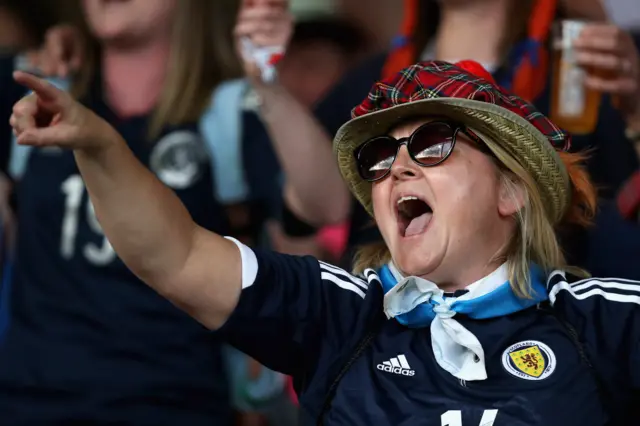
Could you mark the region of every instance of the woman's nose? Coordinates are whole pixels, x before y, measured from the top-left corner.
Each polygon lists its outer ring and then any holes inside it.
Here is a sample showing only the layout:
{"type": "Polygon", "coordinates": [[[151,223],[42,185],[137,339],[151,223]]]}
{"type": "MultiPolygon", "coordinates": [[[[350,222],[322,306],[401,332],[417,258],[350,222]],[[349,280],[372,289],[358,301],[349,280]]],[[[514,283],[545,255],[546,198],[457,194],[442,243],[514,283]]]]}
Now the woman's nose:
{"type": "Polygon", "coordinates": [[[392,176],[396,179],[408,179],[413,178],[419,176],[419,165],[415,163],[409,154],[408,150],[406,145],[401,146],[397,156],[391,168],[391,172],[392,176]]]}

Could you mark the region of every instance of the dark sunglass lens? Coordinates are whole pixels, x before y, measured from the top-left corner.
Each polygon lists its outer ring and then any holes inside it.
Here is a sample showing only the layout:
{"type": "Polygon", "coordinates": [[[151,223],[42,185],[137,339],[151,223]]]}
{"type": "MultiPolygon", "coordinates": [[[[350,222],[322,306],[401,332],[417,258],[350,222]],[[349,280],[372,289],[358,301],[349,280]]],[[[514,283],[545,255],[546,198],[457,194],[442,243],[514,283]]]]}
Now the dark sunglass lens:
{"type": "Polygon", "coordinates": [[[416,131],[413,136],[409,148],[410,152],[417,161],[421,164],[427,166],[439,163],[450,154],[453,147],[455,129],[451,124],[440,122],[433,122],[423,126],[416,131]]]}
{"type": "Polygon", "coordinates": [[[379,179],[385,175],[391,167],[397,153],[397,141],[389,137],[377,137],[365,143],[358,152],[357,160],[360,176],[366,180],[374,180],[379,179]]]}

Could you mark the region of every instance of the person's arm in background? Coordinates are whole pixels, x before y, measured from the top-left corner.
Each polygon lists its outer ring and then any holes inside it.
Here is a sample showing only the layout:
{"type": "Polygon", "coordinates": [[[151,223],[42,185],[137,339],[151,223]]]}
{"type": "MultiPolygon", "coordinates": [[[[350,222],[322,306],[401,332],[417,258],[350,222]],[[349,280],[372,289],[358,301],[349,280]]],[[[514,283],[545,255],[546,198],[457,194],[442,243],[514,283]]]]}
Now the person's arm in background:
{"type": "Polygon", "coordinates": [[[347,219],[350,211],[351,196],[340,174],[332,149],[331,138],[318,122],[309,110],[300,104],[280,85],[275,84],[270,86],[264,85],[256,86],[256,91],[262,100],[261,115],[277,153],[286,176],[284,191],[285,202],[292,211],[302,219],[315,226],[338,223],[347,219]]]}
{"type": "MultiPolygon", "coordinates": [[[[341,125],[349,120],[352,108],[360,102],[367,94],[373,84],[380,78],[387,54],[376,54],[365,60],[348,72],[343,77],[316,106],[314,110],[314,115],[318,121],[328,133],[335,134],[341,125]]],[[[299,214],[299,210],[296,205],[291,205],[291,193],[289,197],[285,197],[282,215],[282,224],[285,234],[296,237],[301,237],[311,235],[316,232],[318,227],[306,221],[303,215],[299,214]]],[[[350,197],[350,214],[354,204],[353,197],[350,197]]],[[[291,191],[290,187],[285,187],[285,191],[291,191]]]]}
{"type": "MultiPolygon", "coordinates": [[[[261,81],[260,72],[251,58],[244,58],[247,74],[261,100],[261,116],[272,140],[287,179],[285,193],[287,205],[302,219],[316,226],[340,222],[349,217],[351,198],[339,172],[332,150],[331,135],[326,132],[313,116],[309,110],[303,106],[278,83],[266,84],[261,81]]],[[[256,0],[252,2],[245,0],[241,9],[235,31],[239,47],[243,38],[247,38],[257,46],[286,46],[292,30],[292,24],[285,0],[275,2],[256,0]]]]}

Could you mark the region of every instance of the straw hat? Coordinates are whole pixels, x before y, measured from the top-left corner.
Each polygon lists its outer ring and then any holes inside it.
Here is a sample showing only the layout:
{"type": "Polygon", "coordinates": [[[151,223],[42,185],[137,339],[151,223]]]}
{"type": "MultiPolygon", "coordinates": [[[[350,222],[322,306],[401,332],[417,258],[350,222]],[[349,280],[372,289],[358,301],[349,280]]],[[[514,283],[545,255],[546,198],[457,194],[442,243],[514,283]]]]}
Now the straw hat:
{"type": "Polygon", "coordinates": [[[401,121],[418,116],[437,116],[450,118],[480,132],[494,141],[521,163],[536,181],[540,189],[548,216],[552,223],[559,223],[570,203],[571,186],[567,170],[555,150],[569,150],[571,138],[525,100],[508,93],[496,85],[489,73],[474,61],[465,61],[455,64],[438,61],[429,61],[412,65],[393,76],[375,84],[366,99],[352,111],[352,119],[340,128],[334,140],[334,149],[342,175],[354,195],[372,217],[371,184],[359,176],[354,154],[355,149],[370,138],[388,133],[390,129],[401,121]]]}

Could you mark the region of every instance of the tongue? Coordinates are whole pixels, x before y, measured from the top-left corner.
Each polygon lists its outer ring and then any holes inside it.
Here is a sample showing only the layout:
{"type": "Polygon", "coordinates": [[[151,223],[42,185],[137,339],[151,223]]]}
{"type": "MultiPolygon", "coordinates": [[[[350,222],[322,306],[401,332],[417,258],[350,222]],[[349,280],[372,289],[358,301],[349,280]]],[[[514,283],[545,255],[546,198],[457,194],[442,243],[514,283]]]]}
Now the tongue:
{"type": "Polygon", "coordinates": [[[405,237],[409,237],[424,232],[430,221],[432,214],[430,213],[425,213],[411,220],[405,231],[405,237]]]}

